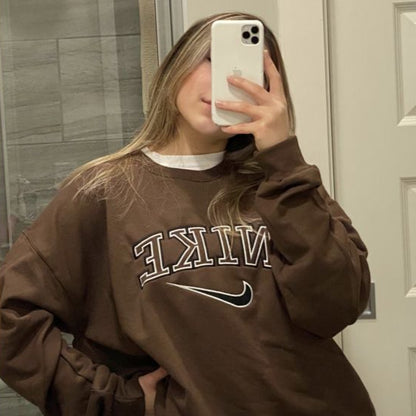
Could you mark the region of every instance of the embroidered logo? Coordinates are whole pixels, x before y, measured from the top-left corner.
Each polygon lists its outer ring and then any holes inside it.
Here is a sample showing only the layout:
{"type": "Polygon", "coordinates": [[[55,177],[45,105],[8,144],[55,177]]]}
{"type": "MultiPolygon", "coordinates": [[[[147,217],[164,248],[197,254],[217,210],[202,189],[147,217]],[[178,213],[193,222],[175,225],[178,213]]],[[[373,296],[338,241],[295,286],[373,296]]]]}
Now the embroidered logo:
{"type": "Polygon", "coordinates": [[[228,304],[232,306],[240,308],[247,307],[251,302],[253,298],[253,291],[251,285],[245,281],[242,282],[244,286],[242,292],[238,294],[234,294],[203,288],[197,287],[178,284],[167,282],[167,284],[179,287],[183,289],[198,293],[202,295],[207,296],[228,304]]]}
{"type": "Polygon", "coordinates": [[[200,226],[196,225],[176,228],[164,232],[160,231],[143,238],[132,246],[133,255],[139,269],[138,278],[142,289],[148,283],[157,279],[189,270],[194,270],[205,267],[226,266],[260,267],[271,269],[271,264],[269,260],[269,249],[270,235],[265,225],[261,225],[256,229],[251,225],[239,225],[235,227],[238,237],[233,247],[228,233],[232,229],[227,224],[213,227],[200,226]],[[173,259],[169,263],[165,260],[168,253],[173,259]]]}

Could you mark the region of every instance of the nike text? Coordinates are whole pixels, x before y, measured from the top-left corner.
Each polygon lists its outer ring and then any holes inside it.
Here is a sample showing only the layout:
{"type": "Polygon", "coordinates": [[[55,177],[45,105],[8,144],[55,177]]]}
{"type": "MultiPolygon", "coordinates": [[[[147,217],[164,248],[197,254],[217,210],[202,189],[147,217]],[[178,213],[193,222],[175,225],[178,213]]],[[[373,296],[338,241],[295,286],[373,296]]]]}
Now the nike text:
{"type": "Polygon", "coordinates": [[[234,246],[231,248],[231,237],[225,232],[231,230],[231,226],[225,225],[212,227],[198,226],[190,226],[178,228],[165,232],[158,232],[144,238],[132,246],[134,258],[142,263],[142,267],[145,271],[138,276],[141,288],[150,281],[182,271],[213,266],[248,266],[257,267],[261,264],[264,268],[272,268],[269,260],[268,243],[271,237],[265,225],[260,225],[256,231],[251,225],[241,225],[234,227],[238,234],[234,239],[234,246]],[[175,263],[167,264],[164,260],[164,245],[169,240],[175,240],[178,254],[175,263]]]}

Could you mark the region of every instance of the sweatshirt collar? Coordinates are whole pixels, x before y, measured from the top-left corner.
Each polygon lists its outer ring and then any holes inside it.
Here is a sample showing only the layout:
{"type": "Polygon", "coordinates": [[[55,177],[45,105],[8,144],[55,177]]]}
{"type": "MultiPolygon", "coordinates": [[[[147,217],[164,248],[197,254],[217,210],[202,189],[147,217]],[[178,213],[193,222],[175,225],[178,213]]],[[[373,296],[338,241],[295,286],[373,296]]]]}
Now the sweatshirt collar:
{"type": "Polygon", "coordinates": [[[225,151],[213,153],[196,155],[165,155],[152,151],[147,147],[142,149],[143,153],[155,162],[163,166],[167,167],[191,170],[197,170],[197,171],[209,169],[219,164],[224,158],[225,151]]]}
{"type": "Polygon", "coordinates": [[[177,178],[194,181],[209,181],[214,180],[224,175],[226,171],[224,157],[225,151],[215,153],[198,155],[164,155],[151,151],[146,147],[142,149],[142,153],[145,159],[144,167],[148,170],[157,175],[166,177],[177,178]]]}

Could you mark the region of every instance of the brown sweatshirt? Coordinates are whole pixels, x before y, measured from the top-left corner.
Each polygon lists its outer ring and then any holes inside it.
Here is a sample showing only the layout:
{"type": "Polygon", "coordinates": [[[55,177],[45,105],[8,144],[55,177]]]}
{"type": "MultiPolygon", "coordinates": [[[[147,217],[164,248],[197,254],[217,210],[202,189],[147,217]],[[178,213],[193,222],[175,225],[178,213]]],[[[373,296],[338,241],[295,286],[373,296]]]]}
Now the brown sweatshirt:
{"type": "Polygon", "coordinates": [[[142,179],[132,183],[139,197],[126,213],[116,199],[73,199],[77,184],[62,188],[37,220],[16,241],[0,269],[0,377],[12,388],[38,406],[46,415],[144,415],[144,396],[137,378],[162,366],[170,374],[158,383],[155,404],[155,416],[370,416],[376,413],[359,377],[331,337],[354,322],[367,305],[370,281],[366,248],[345,213],[323,188],[318,168],[305,163],[295,137],[256,153],[255,158],[264,170],[265,178],[257,190],[254,206],[264,221],[235,227],[238,234],[232,247],[227,224],[212,227],[207,218],[207,206],[226,178],[224,161],[210,169],[195,171],[161,166],[152,161],[138,171],[142,179]],[[73,347],[68,346],[61,336],[61,330],[74,334],[73,347]]]}

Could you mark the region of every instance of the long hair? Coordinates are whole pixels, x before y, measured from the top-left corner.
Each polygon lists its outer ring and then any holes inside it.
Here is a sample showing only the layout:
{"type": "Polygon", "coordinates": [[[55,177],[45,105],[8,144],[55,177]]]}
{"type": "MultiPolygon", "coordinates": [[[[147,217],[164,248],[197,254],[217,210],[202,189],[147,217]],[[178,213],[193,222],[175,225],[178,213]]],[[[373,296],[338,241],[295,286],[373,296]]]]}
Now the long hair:
{"type": "MultiPolygon", "coordinates": [[[[84,178],[76,194],[90,194],[99,190],[104,192],[96,193],[106,198],[114,197],[121,203],[124,195],[130,195],[127,210],[134,202],[131,198],[131,193],[125,192],[127,185],[139,199],[144,200],[144,196],[137,192],[137,179],[133,184],[133,178],[137,178],[138,169],[146,163],[146,158],[140,157],[142,148],[149,146],[154,149],[161,149],[175,137],[177,132],[179,112],[176,105],[177,95],[186,77],[200,64],[210,51],[210,29],[213,22],[222,19],[232,20],[253,19],[261,20],[257,16],[236,12],[231,12],[213,15],[198,21],[187,30],[173,47],[158,69],[151,83],[149,91],[148,113],[144,124],[128,145],[113,153],[93,160],[74,170],[62,184],[63,187],[80,177],[84,178]],[[137,164],[138,156],[141,163],[137,164]]],[[[258,186],[264,177],[263,169],[252,159],[255,149],[253,135],[237,135],[228,139],[224,161],[228,169],[229,179],[213,198],[207,209],[207,215],[212,224],[243,224],[260,218],[249,207],[258,186]]],[[[287,102],[291,134],[295,134],[295,116],[284,65],[277,40],[266,24],[262,22],[264,26],[265,44],[275,65],[280,73],[287,102]]],[[[267,78],[264,87],[268,88],[267,78]]]]}

